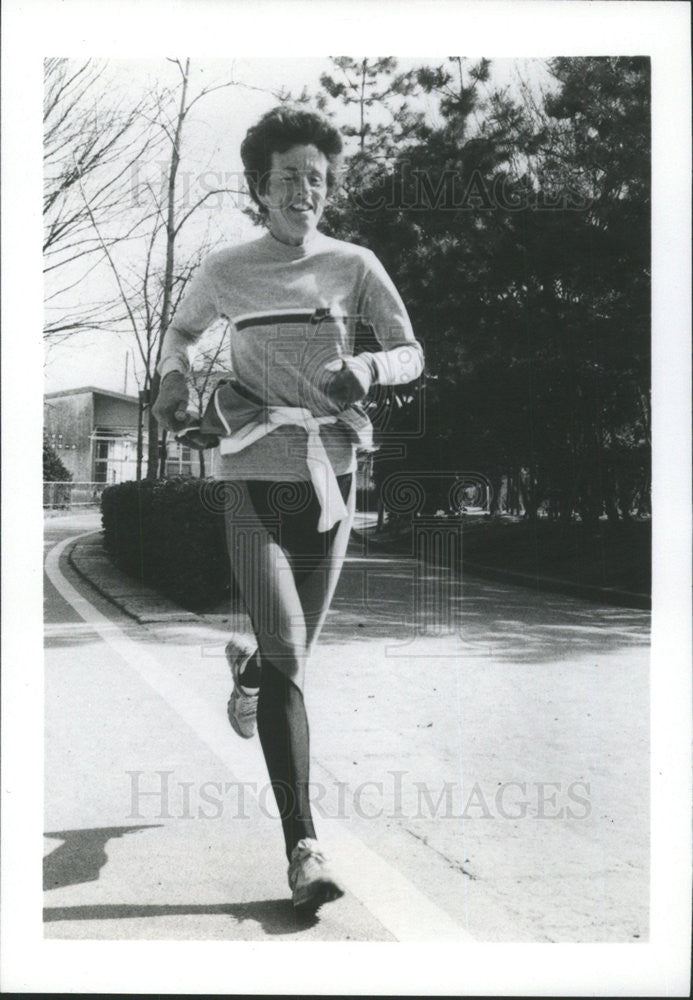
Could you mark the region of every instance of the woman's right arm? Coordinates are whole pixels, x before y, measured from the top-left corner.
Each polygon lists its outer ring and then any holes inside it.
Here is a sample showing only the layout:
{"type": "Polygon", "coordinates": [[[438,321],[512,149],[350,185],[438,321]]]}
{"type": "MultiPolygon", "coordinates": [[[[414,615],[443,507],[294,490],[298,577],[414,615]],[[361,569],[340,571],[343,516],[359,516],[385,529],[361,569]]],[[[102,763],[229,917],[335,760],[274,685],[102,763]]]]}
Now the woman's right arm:
{"type": "Polygon", "coordinates": [[[179,432],[186,423],[186,412],[189,395],[185,378],[189,371],[189,349],[219,315],[210,259],[207,258],[191,280],[185,295],[176,312],[164,338],[157,370],[161,377],[160,389],[153,409],[154,415],[159,423],[171,430],[179,432]]]}

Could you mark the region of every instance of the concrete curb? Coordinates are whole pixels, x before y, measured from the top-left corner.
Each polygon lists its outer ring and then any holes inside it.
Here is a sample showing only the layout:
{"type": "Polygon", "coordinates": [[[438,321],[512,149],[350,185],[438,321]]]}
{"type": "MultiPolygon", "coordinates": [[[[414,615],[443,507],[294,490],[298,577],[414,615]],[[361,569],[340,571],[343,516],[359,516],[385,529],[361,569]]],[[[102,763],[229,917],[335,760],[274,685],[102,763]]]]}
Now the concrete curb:
{"type": "Polygon", "coordinates": [[[172,601],[153,589],[146,586],[114,567],[102,547],[102,532],[97,532],[71,546],[68,555],[68,562],[80,576],[104,597],[141,624],[157,624],[173,622],[202,622],[203,618],[196,613],[183,610],[172,601]]]}
{"type": "MultiPolygon", "coordinates": [[[[510,583],[536,590],[558,593],[612,605],[631,607],[642,610],[651,610],[651,595],[580,583],[563,579],[522,573],[483,565],[468,561],[463,559],[462,571],[481,578],[510,583]]],[[[367,548],[399,555],[407,554],[407,548],[402,544],[384,542],[368,536],[358,529],[352,529],[352,535],[359,539],[367,548]]]]}

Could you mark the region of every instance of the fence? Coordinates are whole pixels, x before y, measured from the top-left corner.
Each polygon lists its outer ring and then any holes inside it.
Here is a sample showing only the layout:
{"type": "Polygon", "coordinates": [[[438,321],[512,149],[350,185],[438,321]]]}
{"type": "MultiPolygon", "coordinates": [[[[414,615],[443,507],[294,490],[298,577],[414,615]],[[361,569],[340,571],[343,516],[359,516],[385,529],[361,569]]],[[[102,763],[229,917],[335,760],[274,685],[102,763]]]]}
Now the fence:
{"type": "Polygon", "coordinates": [[[99,505],[102,492],[108,483],[84,482],[43,482],[43,509],[61,509],[84,508],[99,505]]]}

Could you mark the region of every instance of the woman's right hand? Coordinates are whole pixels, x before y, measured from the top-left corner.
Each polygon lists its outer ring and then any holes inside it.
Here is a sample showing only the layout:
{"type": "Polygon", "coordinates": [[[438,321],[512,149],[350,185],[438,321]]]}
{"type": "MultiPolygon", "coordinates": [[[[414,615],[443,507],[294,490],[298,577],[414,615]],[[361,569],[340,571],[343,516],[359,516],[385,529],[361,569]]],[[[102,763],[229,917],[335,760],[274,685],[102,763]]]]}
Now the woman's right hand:
{"type": "Polygon", "coordinates": [[[159,392],[153,407],[153,414],[157,422],[173,432],[181,431],[189,423],[187,411],[189,395],[185,378],[183,374],[173,370],[165,376],[160,385],[159,392]]]}

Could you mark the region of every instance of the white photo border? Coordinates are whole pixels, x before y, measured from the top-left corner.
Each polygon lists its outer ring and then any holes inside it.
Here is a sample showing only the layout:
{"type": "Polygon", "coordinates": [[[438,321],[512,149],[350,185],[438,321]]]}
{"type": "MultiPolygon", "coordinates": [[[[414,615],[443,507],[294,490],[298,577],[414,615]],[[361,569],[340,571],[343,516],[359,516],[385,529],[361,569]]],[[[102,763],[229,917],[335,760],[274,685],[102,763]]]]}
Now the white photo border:
{"type": "Polygon", "coordinates": [[[4,991],[180,993],[281,993],[516,995],[687,995],[690,933],[691,799],[690,555],[691,551],[690,439],[690,5],[681,3],[490,0],[377,0],[274,0],[178,0],[174,3],[127,0],[93,3],[8,0],[4,5],[2,79],[3,106],[3,521],[3,894],[2,982],[4,991]],[[328,55],[338,51],[408,56],[459,54],[492,58],[586,55],[649,55],[653,63],[653,574],[651,814],[652,858],[650,941],[637,944],[470,945],[304,944],[299,948],[283,943],[45,940],[42,935],[40,874],[43,770],[41,604],[42,531],[40,466],[42,413],[41,176],[42,59],[50,55],[159,58],[177,53],[227,57],[328,55]],[[301,37],[298,51],[286,52],[287,39],[301,37]]]}

